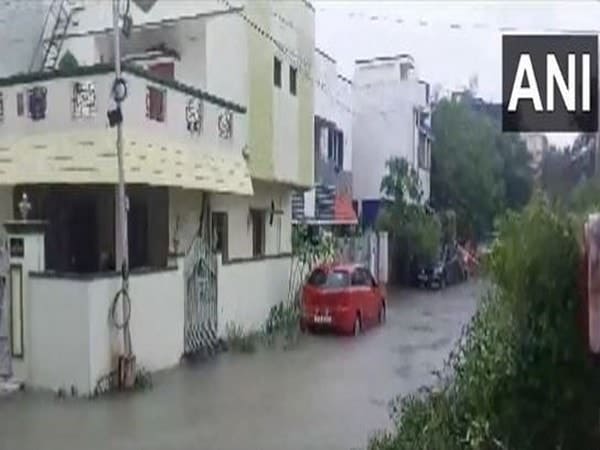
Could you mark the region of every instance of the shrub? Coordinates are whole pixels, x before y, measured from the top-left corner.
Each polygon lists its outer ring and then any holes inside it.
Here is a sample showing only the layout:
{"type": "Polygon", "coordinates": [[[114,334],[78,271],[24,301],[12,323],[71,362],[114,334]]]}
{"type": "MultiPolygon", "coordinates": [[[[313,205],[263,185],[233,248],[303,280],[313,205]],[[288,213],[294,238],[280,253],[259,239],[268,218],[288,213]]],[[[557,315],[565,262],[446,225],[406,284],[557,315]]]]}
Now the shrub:
{"type": "Polygon", "coordinates": [[[540,200],[536,200],[520,214],[511,213],[500,222],[500,234],[489,261],[489,275],[492,286],[482,300],[475,315],[466,327],[435,388],[428,388],[393,403],[396,432],[374,438],[371,444],[371,450],[418,450],[509,449],[514,450],[585,449],[600,448],[600,437],[598,432],[599,394],[599,371],[592,366],[583,347],[577,317],[580,298],[577,291],[578,245],[574,229],[566,215],[558,214],[540,200]]]}
{"type": "Polygon", "coordinates": [[[228,324],[226,331],[228,345],[231,350],[243,353],[254,353],[256,350],[257,345],[256,345],[259,338],[259,334],[255,332],[246,332],[241,326],[233,324],[228,324]]]}

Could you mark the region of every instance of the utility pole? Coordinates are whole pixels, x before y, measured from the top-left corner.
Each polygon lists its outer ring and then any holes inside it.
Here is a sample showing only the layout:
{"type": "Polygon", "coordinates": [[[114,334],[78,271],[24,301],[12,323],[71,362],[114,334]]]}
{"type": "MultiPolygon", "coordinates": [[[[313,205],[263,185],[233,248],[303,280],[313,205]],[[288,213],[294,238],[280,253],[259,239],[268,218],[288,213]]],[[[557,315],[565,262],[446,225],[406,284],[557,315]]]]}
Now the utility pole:
{"type": "MultiPolygon", "coordinates": [[[[128,320],[127,319],[131,311],[128,301],[128,279],[129,264],[128,251],[128,225],[125,186],[123,146],[123,142],[122,119],[116,124],[117,128],[116,144],[118,164],[118,186],[117,190],[118,210],[118,226],[120,241],[115,242],[115,246],[121,250],[115,252],[115,262],[120,262],[120,266],[122,273],[122,293],[121,291],[123,330],[123,348],[125,356],[130,356],[132,352],[131,345],[128,320]]],[[[119,6],[120,0],[112,0],[113,12],[114,50],[115,78],[115,83],[113,86],[113,91],[118,90],[118,83],[121,78],[121,63],[120,40],[119,13],[119,6]]],[[[121,96],[115,92],[112,93],[115,100],[117,109],[120,110],[121,104],[121,96]]]]}

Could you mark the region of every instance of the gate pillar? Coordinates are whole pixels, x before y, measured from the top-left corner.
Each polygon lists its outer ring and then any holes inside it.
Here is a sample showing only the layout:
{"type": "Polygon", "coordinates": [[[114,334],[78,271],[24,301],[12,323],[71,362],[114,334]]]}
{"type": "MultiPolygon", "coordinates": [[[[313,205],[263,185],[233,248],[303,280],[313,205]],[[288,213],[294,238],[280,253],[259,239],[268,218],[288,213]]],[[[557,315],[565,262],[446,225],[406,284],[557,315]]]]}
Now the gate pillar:
{"type": "Polygon", "coordinates": [[[9,369],[17,380],[24,381],[29,380],[28,352],[31,348],[28,316],[29,310],[29,300],[28,295],[29,275],[31,271],[45,271],[45,232],[46,222],[37,220],[16,220],[3,223],[7,233],[8,269],[6,275],[6,284],[4,292],[4,323],[7,324],[6,331],[8,348],[4,348],[4,354],[8,354],[11,359],[9,369]]]}

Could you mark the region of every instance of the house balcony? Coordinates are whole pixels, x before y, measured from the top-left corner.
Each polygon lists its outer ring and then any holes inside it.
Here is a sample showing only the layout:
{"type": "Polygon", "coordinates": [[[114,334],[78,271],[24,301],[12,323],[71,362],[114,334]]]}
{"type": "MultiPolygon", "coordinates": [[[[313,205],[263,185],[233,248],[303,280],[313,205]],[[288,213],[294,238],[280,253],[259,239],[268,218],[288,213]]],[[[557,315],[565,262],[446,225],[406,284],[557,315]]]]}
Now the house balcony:
{"type": "MultiPolygon", "coordinates": [[[[111,94],[115,74],[107,64],[77,68],[73,71],[29,74],[0,79],[0,185],[37,184],[113,184],[118,182],[116,143],[116,129],[109,126],[107,112],[116,108],[111,94]]],[[[246,107],[175,81],[162,79],[138,67],[126,65],[123,70],[123,78],[127,85],[127,97],[122,104],[125,182],[247,195],[252,195],[252,186],[244,154],[246,131],[246,107]]]]}

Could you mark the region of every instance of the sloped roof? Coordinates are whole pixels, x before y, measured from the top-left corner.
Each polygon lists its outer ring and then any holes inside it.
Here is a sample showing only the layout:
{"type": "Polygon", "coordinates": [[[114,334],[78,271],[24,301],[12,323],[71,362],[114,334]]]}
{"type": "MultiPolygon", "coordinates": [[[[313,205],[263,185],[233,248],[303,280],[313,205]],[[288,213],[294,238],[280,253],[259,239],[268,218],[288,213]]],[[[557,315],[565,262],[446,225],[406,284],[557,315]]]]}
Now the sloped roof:
{"type": "Polygon", "coordinates": [[[353,224],[357,224],[358,222],[352,203],[352,199],[345,195],[341,194],[337,194],[335,198],[334,209],[334,221],[337,223],[353,224]]]}

